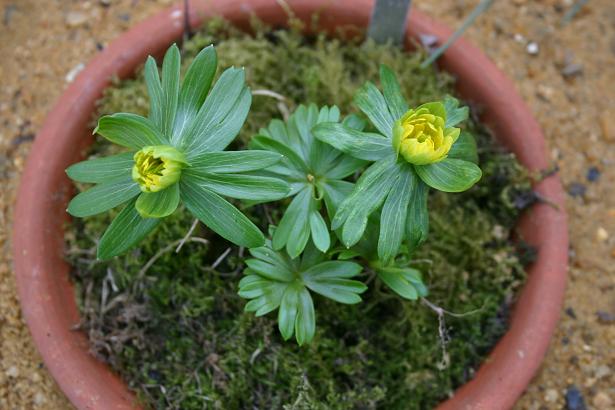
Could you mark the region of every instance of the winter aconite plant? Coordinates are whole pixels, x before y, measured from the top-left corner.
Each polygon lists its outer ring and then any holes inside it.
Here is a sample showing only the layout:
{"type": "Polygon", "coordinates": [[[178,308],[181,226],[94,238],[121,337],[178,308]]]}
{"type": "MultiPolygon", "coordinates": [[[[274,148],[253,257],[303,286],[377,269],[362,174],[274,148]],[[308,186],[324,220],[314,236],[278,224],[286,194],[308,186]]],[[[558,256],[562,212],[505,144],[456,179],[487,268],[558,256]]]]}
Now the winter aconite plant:
{"type": "MultiPolygon", "coordinates": [[[[276,119],[271,121],[268,127],[260,130],[259,134],[252,139],[251,148],[267,150],[284,155],[284,159],[279,163],[269,168],[268,172],[286,180],[291,186],[290,196],[294,197],[284,214],[273,236],[272,247],[277,250],[284,248],[292,258],[297,257],[304,249],[310,237],[319,251],[326,252],[331,244],[328,224],[320,213],[323,201],[329,214],[334,215],[339,204],[352,190],[353,184],[343,180],[362,167],[365,163],[315,139],[310,130],[318,123],[337,123],[341,117],[338,107],[323,107],[319,110],[313,103],[307,107],[299,106],[286,123],[276,119]]],[[[347,124],[352,123],[353,117],[349,117],[347,124]]]]}
{"type": "Polygon", "coordinates": [[[383,93],[369,81],[356,94],[355,103],[369,121],[353,113],[342,120],[337,106],[300,105],[286,120],[272,119],[250,141],[248,150],[224,151],[242,128],[252,102],[243,69],[228,68],[209,91],[218,65],[213,45],[199,52],[180,84],[180,56],[177,46],[170,47],[164,59],[161,79],[154,59],[149,57],[144,72],[151,101],[149,118],[123,113],[101,117],[94,132],[126,148],[128,152],[75,164],[66,171],[74,181],[98,184],[73,198],[67,212],[80,217],[97,214],[127,203],[99,240],[98,257],[104,260],[130,250],[183,202],[188,211],[223,238],[248,249],[252,257],[241,261],[244,276],[238,284],[240,297],[248,299],[245,310],[260,316],[277,310],[278,328],[284,340],[294,335],[299,345],[312,341],[316,334],[316,312],[314,294],[345,304],[358,304],[370,281],[376,277],[405,299],[414,300],[429,293],[421,272],[412,265],[412,254],[427,237],[429,226],[428,189],[459,193],[472,187],[481,177],[474,137],[457,127],[468,115],[468,110],[451,97],[410,108],[403,97],[398,81],[390,69],[382,65],[380,73],[383,93]],[[248,201],[251,206],[262,206],[271,223],[269,239],[225,197],[248,201]],[[275,205],[259,205],[278,200],[275,205]]]}
{"type": "Polygon", "coordinates": [[[217,57],[213,46],[203,49],[192,62],[180,85],[180,52],[174,44],[164,56],[161,79],[154,59],[149,56],[145,68],[145,75],[150,101],[150,110],[148,118],[128,113],[120,113],[102,117],[94,131],[110,141],[127,148],[129,152],[77,163],[66,170],[72,180],[98,185],[78,195],[69,203],[68,213],[80,217],[94,215],[128,202],[101,238],[98,249],[98,258],[105,259],[119,255],[137,244],[160,223],[161,219],[173,213],[181,202],[202,222],[223,237],[241,246],[256,247],[264,244],[264,235],[247,217],[222,197],[267,201],[285,197],[289,189],[288,184],[278,179],[245,173],[274,165],[283,155],[268,151],[249,151],[227,152],[223,151],[233,140],[243,125],[251,105],[251,93],[245,82],[244,69],[230,68],[223,72],[211,91],[210,87],[217,68],[217,57]]]}

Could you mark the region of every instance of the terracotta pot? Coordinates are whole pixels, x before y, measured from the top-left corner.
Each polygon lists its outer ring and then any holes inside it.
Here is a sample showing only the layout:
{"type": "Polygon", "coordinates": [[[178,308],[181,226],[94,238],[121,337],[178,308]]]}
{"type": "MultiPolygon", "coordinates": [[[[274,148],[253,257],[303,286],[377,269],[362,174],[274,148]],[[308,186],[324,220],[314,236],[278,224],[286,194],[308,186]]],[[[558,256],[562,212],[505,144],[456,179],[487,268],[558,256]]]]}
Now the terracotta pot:
{"type": "MultiPolygon", "coordinates": [[[[60,387],[78,409],[123,409],[137,407],[134,396],[127,387],[111,370],[88,353],[88,341],[85,334],[70,329],[80,321],[72,285],[69,279],[69,267],[64,260],[63,224],[68,220],[65,210],[71,185],[63,169],[81,158],[86,147],[92,142],[88,125],[97,100],[113,75],[125,77],[133,73],[149,54],[158,55],[182,35],[184,17],[181,7],[176,6],[150,18],[121,36],[93,59],[64,93],[48,116],[34,142],[20,186],[14,217],[13,246],[14,265],[23,312],[43,360],[60,387]]],[[[520,220],[519,227],[524,239],[538,248],[538,258],[528,271],[528,279],[517,303],[509,329],[472,380],[455,392],[453,397],[441,405],[441,409],[505,409],[511,407],[524,390],[540,365],[559,317],[566,280],[568,241],[563,189],[557,176],[551,176],[536,185],[534,189],[560,207],[541,204],[533,206],[520,220]]],[[[484,121],[489,124],[497,138],[518,156],[519,160],[531,170],[545,170],[549,165],[541,130],[511,83],[482,52],[464,40],[458,40],[439,61],[442,67],[456,76],[462,96],[484,108],[484,121]]],[[[240,26],[247,26],[251,13],[276,26],[285,24],[287,16],[276,0],[205,0],[192,2],[191,24],[195,27],[206,18],[216,15],[224,17],[240,26]]],[[[321,12],[322,29],[327,30],[343,27],[366,27],[372,7],[371,0],[288,0],[297,17],[307,21],[314,12],[321,12]]],[[[447,38],[451,31],[415,10],[411,13],[407,36],[416,38],[420,34],[436,35],[440,39],[447,38]]]]}

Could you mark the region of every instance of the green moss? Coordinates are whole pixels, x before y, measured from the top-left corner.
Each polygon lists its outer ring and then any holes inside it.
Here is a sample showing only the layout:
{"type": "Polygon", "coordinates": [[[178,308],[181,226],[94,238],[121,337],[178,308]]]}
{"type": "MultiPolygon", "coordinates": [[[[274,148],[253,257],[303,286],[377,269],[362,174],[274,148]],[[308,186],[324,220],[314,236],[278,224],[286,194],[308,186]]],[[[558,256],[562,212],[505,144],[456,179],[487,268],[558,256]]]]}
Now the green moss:
{"type": "MultiPolygon", "coordinates": [[[[108,262],[95,261],[95,244],[114,215],[108,214],[75,221],[67,232],[68,258],[72,265],[83,318],[82,327],[89,333],[93,352],[115,368],[150,408],[213,409],[264,408],[310,409],[353,409],[358,408],[429,409],[466,381],[506,328],[507,309],[525,275],[509,236],[518,213],[511,196],[528,189],[526,176],[512,155],[501,151],[481,126],[472,120],[468,126],[478,137],[484,178],[478,186],[464,194],[433,194],[430,200],[432,232],[413,263],[425,271],[432,302],[454,312],[478,311],[462,318],[447,317],[444,332],[449,363],[443,366],[437,314],[423,305],[402,300],[373,279],[361,305],[344,306],[316,296],[317,333],[313,343],[300,349],[295,343],[281,341],[273,315],[261,318],[243,312],[244,301],[236,295],[244,253],[199,225],[193,236],[206,238],[209,243],[187,242],[177,255],[172,244],[185,235],[193,220],[182,208],[164,222],[137,250],[108,262]],[[166,247],[154,264],[144,271],[145,263],[166,247]],[[229,248],[228,255],[214,268],[210,266],[229,248]]],[[[327,40],[323,36],[307,39],[292,31],[259,31],[251,38],[216,20],[184,45],[184,65],[201,47],[215,42],[221,66],[245,66],[251,90],[267,89],[284,95],[291,109],[300,102],[340,105],[342,112],[351,112],[352,93],[366,80],[377,81],[378,64],[387,63],[397,72],[407,96],[414,105],[452,92],[453,79],[443,73],[419,68],[421,54],[407,54],[392,47],[327,40]]],[[[147,114],[147,98],[141,75],[108,90],[100,106],[101,113],[125,111],[147,114]]],[[[249,118],[237,144],[240,148],[255,131],[280,114],[276,99],[256,95],[249,118]]],[[[266,222],[264,206],[243,209],[264,229],[266,222]]],[[[99,141],[92,153],[100,154],[116,149],[99,141]]],[[[274,219],[278,213],[268,207],[274,219]]]]}

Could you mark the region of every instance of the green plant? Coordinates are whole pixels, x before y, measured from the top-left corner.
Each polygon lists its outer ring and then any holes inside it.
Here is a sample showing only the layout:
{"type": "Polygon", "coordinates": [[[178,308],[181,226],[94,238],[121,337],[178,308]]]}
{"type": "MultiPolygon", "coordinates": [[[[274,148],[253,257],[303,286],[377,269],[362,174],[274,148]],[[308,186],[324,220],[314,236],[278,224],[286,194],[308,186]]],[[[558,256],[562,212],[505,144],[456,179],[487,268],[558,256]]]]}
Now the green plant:
{"type": "MultiPolygon", "coordinates": [[[[97,240],[117,210],[84,219],[74,218],[67,228],[67,252],[81,314],[81,328],[89,334],[91,352],[111,366],[138,395],[144,407],[193,409],[212,408],[296,408],[302,406],[318,409],[432,409],[469,378],[507,328],[507,309],[524,280],[523,261],[510,238],[520,211],[518,197],[529,193],[527,175],[512,154],[506,152],[472,116],[463,127],[476,136],[483,178],[473,189],[453,196],[433,189],[429,194],[430,236],[412,255],[411,266],[420,270],[429,289],[429,300],[454,312],[479,311],[463,318],[447,317],[449,366],[441,367],[442,352],[437,337],[439,324],[433,311],[394,295],[367,269],[355,279],[369,285],[360,304],[344,305],[312,293],[318,324],[313,342],[301,346],[283,341],[277,328],[276,313],[258,317],[251,312],[243,312],[246,302],[236,294],[246,252],[198,223],[192,235],[209,240],[207,244],[187,241],[178,254],[168,246],[184,237],[195,218],[182,206],[131,252],[101,263],[91,259],[97,240]],[[146,263],[164,250],[144,275],[138,274],[146,263]]],[[[397,74],[410,106],[437,100],[454,91],[452,78],[444,71],[418,68],[426,56],[421,52],[408,53],[396,46],[330,38],[323,33],[307,38],[298,30],[275,30],[261,25],[246,33],[225,22],[213,20],[183,44],[182,59],[184,70],[203,47],[215,42],[220,66],[246,66],[246,81],[253,90],[268,89],[283,95],[290,110],[307,100],[321,106],[336,104],[343,113],[352,112],[352,96],[365,81],[377,82],[380,62],[389,65],[397,74]]],[[[134,77],[108,87],[98,107],[100,115],[118,112],[147,113],[147,91],[141,70],[134,77]]],[[[244,150],[253,135],[279,113],[277,99],[254,95],[250,113],[233,146],[244,150]]],[[[287,201],[240,208],[266,233],[267,219],[279,223],[287,201]]],[[[88,154],[100,157],[114,153],[115,147],[101,138],[88,154]]],[[[377,259],[377,233],[366,228],[374,242],[372,260],[377,259]]],[[[347,253],[366,244],[368,234],[347,253]]],[[[345,249],[332,242],[330,252],[345,249]]],[[[395,262],[402,266],[403,254],[395,262]]],[[[377,211],[369,219],[378,219],[377,211]]]]}
{"type": "Polygon", "coordinates": [[[469,110],[450,97],[409,109],[393,71],[383,64],[379,70],[384,95],[369,81],[355,94],[355,102],[376,129],[365,132],[366,121],[354,114],[340,122],[340,110],[335,106],[299,105],[286,122],[274,119],[251,140],[249,151],[222,152],[237,135],[247,116],[252,98],[241,69],[226,69],[208,96],[218,60],[212,45],[202,50],[192,62],[181,85],[179,79],[180,60],[178,47],[172,46],[164,57],[161,82],[154,59],[150,57],[144,71],[151,102],[149,118],[124,113],[102,116],[95,131],[113,142],[138,151],[82,162],[66,170],[73,180],[100,184],[74,197],[67,210],[75,216],[90,216],[130,201],[105,232],[98,247],[98,258],[110,258],[132,247],[178,207],[181,198],[190,212],[223,237],[250,250],[255,259],[246,260],[245,276],[239,284],[239,295],[250,300],[245,309],[262,316],[278,308],[278,327],[285,340],[294,334],[300,346],[314,339],[316,316],[310,290],[340,303],[355,304],[367,286],[351,278],[363,271],[362,263],[400,296],[413,301],[428,294],[420,271],[410,266],[413,252],[427,237],[429,222],[427,203],[429,187],[448,192],[462,192],[476,183],[481,176],[475,142],[471,134],[454,127],[467,118],[469,110]],[[219,195],[259,203],[293,196],[266,245],[263,234],[249,219],[219,195]],[[338,236],[346,249],[336,246],[338,236]],[[356,185],[350,180],[360,173],[356,185]],[[371,161],[365,172],[358,171],[371,161]],[[376,243],[373,232],[380,233],[376,243]]]}
{"type": "Polygon", "coordinates": [[[355,103],[371,121],[378,132],[361,132],[341,124],[329,123],[318,124],[313,130],[314,135],[319,139],[354,157],[374,162],[359,178],[352,193],[342,202],[332,222],[332,229],[342,228],[341,240],[346,247],[354,246],[363,236],[370,215],[382,207],[379,226],[378,257],[385,266],[396,256],[405,236],[410,252],[417,248],[427,237],[429,226],[427,203],[429,187],[446,192],[460,192],[468,189],[480,179],[481,171],[477,164],[476,144],[470,133],[463,133],[454,126],[468,118],[468,107],[460,108],[457,99],[448,96],[443,102],[424,103],[415,109],[409,109],[396,78],[388,67],[381,66],[380,74],[384,95],[372,83],[367,82],[355,96],[355,103]]]}
{"type": "Polygon", "coordinates": [[[239,245],[249,247],[261,246],[264,242],[264,235],[247,217],[222,197],[264,201],[285,197],[290,186],[278,179],[247,173],[276,164],[283,156],[269,151],[223,151],[234,139],[246,119],[251,103],[250,89],[245,85],[244,69],[230,68],[223,72],[213,89],[209,92],[217,67],[217,57],[213,45],[203,49],[192,62],[180,85],[180,54],[177,45],[172,45],[165,55],[160,79],[155,60],[150,55],[145,66],[145,77],[150,98],[150,109],[148,118],[128,113],[119,113],[101,117],[94,132],[132,151],[103,158],[85,161],[67,168],[67,174],[75,181],[99,184],[77,195],[68,205],[68,212],[74,216],[85,217],[103,212],[129,201],[101,238],[97,255],[102,260],[121,254],[137,244],[157,226],[162,218],[174,213],[181,201],[201,221],[223,237],[239,245]]]}
{"type": "MultiPolygon", "coordinates": [[[[366,162],[349,156],[314,138],[311,131],[317,123],[337,123],[340,118],[340,112],[337,106],[317,108],[314,103],[307,106],[300,105],[286,122],[276,119],[272,120],[267,128],[261,129],[258,134],[252,138],[249,148],[267,150],[281,154],[285,157],[281,162],[269,168],[268,172],[288,182],[292,188],[288,196],[294,196],[272,237],[272,249],[279,250],[285,247],[289,255],[294,258],[301,254],[310,238],[321,252],[325,252],[330,248],[331,242],[328,225],[320,212],[323,200],[330,215],[334,215],[340,202],[352,191],[353,184],[343,179],[353,174],[363,166],[366,162]]],[[[343,122],[362,129],[363,123],[354,116],[350,116],[343,122]]]]}
{"type": "Polygon", "coordinates": [[[313,246],[308,245],[301,258],[291,258],[286,253],[276,252],[268,242],[265,247],[251,249],[250,253],[255,258],[244,261],[248,267],[244,272],[245,275],[239,283],[239,296],[252,300],[246,304],[245,310],[253,312],[259,317],[279,308],[278,325],[280,332],[286,341],[294,334],[299,345],[310,342],[314,336],[316,320],[313,301],[308,289],[337,302],[345,304],[354,304],[361,301],[359,295],[368,289],[362,282],[349,279],[358,275],[362,271],[362,266],[354,262],[328,260],[325,254],[319,251],[313,246]]]}

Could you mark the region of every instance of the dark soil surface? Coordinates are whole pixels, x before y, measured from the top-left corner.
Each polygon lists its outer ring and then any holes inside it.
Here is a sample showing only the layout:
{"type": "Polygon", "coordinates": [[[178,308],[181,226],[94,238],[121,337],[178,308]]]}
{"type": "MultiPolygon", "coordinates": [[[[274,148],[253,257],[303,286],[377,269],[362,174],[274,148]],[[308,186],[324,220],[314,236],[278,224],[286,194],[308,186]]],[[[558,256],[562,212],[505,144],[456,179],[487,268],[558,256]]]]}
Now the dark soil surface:
{"type": "MultiPolygon", "coordinates": [[[[615,267],[615,194],[612,189],[615,173],[615,7],[611,0],[592,0],[564,27],[560,22],[573,0],[515,0],[498,2],[468,30],[467,36],[490,56],[513,80],[543,127],[550,146],[551,159],[560,169],[560,174],[569,193],[568,206],[571,234],[571,257],[570,280],[561,321],[541,371],[517,406],[521,409],[537,409],[586,408],[609,409],[615,407],[615,267]]],[[[133,24],[167,5],[169,1],[121,0],[63,1],[0,0],[2,19],[0,31],[0,51],[3,58],[0,69],[0,170],[5,186],[0,192],[0,243],[3,249],[0,266],[0,409],[61,409],[70,407],[45,370],[34,348],[20,313],[11,269],[9,235],[15,188],[33,137],[53,104],[79,66],[86,63],[102,46],[133,24]]],[[[478,0],[453,0],[442,2],[415,0],[415,6],[451,26],[457,26],[478,0]]]]}

